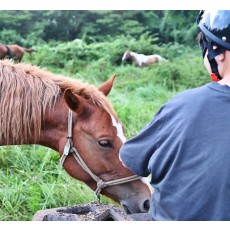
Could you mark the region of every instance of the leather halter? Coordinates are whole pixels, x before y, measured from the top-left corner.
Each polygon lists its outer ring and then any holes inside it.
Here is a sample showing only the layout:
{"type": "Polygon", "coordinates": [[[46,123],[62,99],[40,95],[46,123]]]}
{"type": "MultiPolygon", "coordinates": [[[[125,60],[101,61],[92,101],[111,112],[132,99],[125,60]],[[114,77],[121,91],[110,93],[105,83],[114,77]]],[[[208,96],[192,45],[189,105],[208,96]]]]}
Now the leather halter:
{"type": "Polygon", "coordinates": [[[73,119],[72,110],[69,110],[68,117],[68,131],[67,142],[64,148],[63,154],[62,155],[60,159],[61,166],[63,167],[65,160],[69,154],[73,154],[73,155],[76,160],[85,171],[97,182],[97,187],[95,191],[95,195],[97,196],[99,203],[100,201],[100,194],[102,189],[106,187],[116,185],[125,183],[140,179],[142,177],[137,175],[133,175],[128,177],[123,178],[109,181],[104,181],[104,180],[100,178],[91,171],[85,163],[84,161],[75,147],[73,147],[72,130],[73,119]]]}

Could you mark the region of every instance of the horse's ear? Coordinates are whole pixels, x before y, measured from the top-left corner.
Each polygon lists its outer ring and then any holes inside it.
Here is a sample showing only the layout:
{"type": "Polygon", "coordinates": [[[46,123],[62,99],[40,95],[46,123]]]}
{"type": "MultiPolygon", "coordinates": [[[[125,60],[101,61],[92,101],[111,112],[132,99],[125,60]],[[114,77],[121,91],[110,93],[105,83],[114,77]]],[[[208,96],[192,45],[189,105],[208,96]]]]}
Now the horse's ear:
{"type": "Polygon", "coordinates": [[[85,101],[82,97],[75,94],[71,91],[71,88],[70,90],[69,88],[64,91],[64,98],[69,108],[74,111],[80,114],[84,110],[85,106],[85,101]]]}
{"type": "Polygon", "coordinates": [[[99,91],[103,92],[103,94],[107,96],[110,92],[112,88],[114,81],[114,80],[117,75],[115,74],[111,76],[110,79],[105,82],[100,86],[99,85],[99,89],[98,87],[99,91]]]}

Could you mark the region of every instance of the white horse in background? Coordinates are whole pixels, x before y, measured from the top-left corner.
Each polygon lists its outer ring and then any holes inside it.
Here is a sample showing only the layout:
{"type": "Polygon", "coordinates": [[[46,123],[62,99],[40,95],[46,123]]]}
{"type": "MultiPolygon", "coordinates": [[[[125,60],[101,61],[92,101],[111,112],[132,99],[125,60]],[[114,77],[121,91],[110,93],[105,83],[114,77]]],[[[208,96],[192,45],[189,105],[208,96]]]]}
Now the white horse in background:
{"type": "Polygon", "coordinates": [[[166,59],[161,56],[156,54],[150,55],[139,54],[129,50],[128,50],[123,54],[122,61],[132,61],[136,66],[140,67],[144,67],[154,63],[158,63],[160,62],[167,61],[166,59]]]}

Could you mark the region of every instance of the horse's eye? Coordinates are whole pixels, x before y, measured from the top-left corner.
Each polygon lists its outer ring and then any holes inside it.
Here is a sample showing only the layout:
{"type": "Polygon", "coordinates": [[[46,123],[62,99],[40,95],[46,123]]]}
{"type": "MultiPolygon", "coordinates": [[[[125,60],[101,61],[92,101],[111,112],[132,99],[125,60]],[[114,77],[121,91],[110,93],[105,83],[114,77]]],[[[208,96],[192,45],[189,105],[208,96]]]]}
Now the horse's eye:
{"type": "Polygon", "coordinates": [[[108,140],[99,140],[98,142],[101,147],[112,147],[111,142],[108,140]]]}

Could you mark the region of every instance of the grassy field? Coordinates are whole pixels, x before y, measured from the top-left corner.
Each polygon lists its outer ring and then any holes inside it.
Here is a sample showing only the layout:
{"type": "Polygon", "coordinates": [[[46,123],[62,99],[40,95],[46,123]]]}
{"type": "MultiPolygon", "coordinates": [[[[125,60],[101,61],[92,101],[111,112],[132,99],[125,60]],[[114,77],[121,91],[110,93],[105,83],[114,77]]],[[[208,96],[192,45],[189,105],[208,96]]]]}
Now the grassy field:
{"type": "Polygon", "coordinates": [[[0,220],[31,220],[34,213],[38,210],[69,205],[94,201],[96,200],[93,193],[83,184],[73,179],[63,170],[59,164],[59,157],[57,153],[47,148],[39,146],[14,146],[10,147],[1,147],[0,162],[1,169],[0,172],[1,176],[0,185],[0,203],[1,207],[0,212],[0,220]]]}
{"type": "MultiPolygon", "coordinates": [[[[174,46],[166,47],[159,50],[169,59],[168,63],[153,65],[144,69],[137,68],[132,65],[124,64],[120,63],[116,64],[110,58],[106,59],[104,58],[88,62],[75,63],[73,59],[64,58],[65,62],[60,67],[58,63],[56,68],[53,63],[49,64],[48,60],[54,60],[58,53],[51,53],[47,62],[45,62],[49,46],[45,46],[37,53],[32,62],[37,65],[44,67],[53,72],[67,76],[80,79],[85,82],[91,83],[97,86],[114,73],[118,75],[116,79],[114,87],[109,97],[126,129],[126,136],[129,138],[138,133],[153,117],[156,112],[165,102],[178,93],[188,88],[198,86],[208,81],[208,77],[203,67],[200,53],[187,48],[183,54],[180,51],[181,46],[174,46]],[[175,57],[170,53],[174,50],[177,55],[175,57]]],[[[70,177],[61,167],[59,163],[59,155],[52,150],[41,146],[29,145],[31,146],[8,146],[0,147],[0,220],[30,220],[37,210],[91,202],[96,200],[94,194],[89,188],[82,183],[70,177]]],[[[113,202],[103,196],[102,202],[113,202]]],[[[88,53],[90,49],[88,46],[88,53]]]]}

